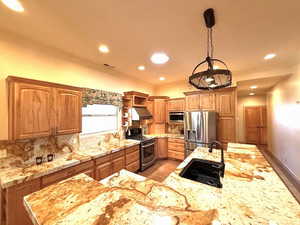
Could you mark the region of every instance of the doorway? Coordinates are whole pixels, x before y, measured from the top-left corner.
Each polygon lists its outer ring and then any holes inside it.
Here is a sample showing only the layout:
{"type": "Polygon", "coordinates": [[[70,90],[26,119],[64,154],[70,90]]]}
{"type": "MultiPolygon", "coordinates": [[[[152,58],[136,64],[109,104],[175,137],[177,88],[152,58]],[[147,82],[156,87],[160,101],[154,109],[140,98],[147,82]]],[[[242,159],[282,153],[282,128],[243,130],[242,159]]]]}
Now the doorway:
{"type": "Polygon", "coordinates": [[[245,135],[246,143],[250,144],[254,144],[260,147],[261,148],[266,149],[267,147],[267,111],[266,106],[246,106],[245,108],[244,106],[245,126],[245,135]]]}

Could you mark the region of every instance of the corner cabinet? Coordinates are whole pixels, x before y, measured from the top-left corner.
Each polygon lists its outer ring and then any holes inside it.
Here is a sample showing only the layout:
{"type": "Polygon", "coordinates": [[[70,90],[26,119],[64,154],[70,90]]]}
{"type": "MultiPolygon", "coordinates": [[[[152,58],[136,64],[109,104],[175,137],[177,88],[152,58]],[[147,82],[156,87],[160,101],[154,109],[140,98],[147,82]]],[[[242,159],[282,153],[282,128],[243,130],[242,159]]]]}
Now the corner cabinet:
{"type": "Polygon", "coordinates": [[[53,135],[77,133],[81,132],[81,113],[82,93],[80,88],[46,82],[10,76],[7,79],[8,88],[9,122],[9,140],[15,140],[44,137],[53,135]]]}

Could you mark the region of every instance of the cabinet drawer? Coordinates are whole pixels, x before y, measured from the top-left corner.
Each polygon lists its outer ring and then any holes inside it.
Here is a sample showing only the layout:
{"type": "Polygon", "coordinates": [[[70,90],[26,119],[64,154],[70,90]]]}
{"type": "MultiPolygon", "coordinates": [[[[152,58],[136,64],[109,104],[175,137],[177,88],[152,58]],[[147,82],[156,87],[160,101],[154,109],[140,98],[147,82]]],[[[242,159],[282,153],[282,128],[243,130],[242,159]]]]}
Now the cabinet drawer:
{"type": "Polygon", "coordinates": [[[96,166],[97,165],[103,164],[110,161],[111,159],[111,155],[110,154],[105,156],[95,159],[96,166]]]}
{"type": "Polygon", "coordinates": [[[78,174],[82,172],[83,171],[88,170],[94,166],[93,160],[88,162],[82,163],[82,164],[71,167],[55,173],[53,174],[51,174],[42,178],[42,186],[44,187],[54,183],[58,182],[67,178],[78,174]]]}
{"type": "Polygon", "coordinates": [[[179,152],[170,150],[168,150],[168,157],[171,158],[180,160],[184,160],[184,153],[183,152],[179,152]]]}
{"type": "Polygon", "coordinates": [[[171,150],[183,152],[184,150],[184,144],[182,143],[177,143],[169,142],[168,145],[168,149],[172,149],[171,150]]]}
{"type": "Polygon", "coordinates": [[[126,154],[126,165],[130,164],[138,160],[139,160],[140,156],[140,155],[139,151],[135,151],[133,152],[132,152],[128,154],[126,154]]]}
{"type": "Polygon", "coordinates": [[[125,155],[124,152],[126,151],[123,150],[121,150],[117,152],[111,154],[113,160],[114,159],[119,158],[119,157],[123,157],[125,155]]]}
{"type": "Polygon", "coordinates": [[[184,140],[183,139],[175,138],[170,138],[169,137],[168,142],[179,143],[180,143],[184,144],[184,140]]]}
{"type": "Polygon", "coordinates": [[[139,145],[135,145],[135,146],[130,147],[126,149],[126,154],[127,154],[131,153],[135,151],[139,151],[140,147],[139,145]]]}
{"type": "Polygon", "coordinates": [[[139,170],[140,168],[140,161],[138,161],[140,160],[136,161],[126,166],[126,170],[130,171],[131,172],[135,172],[139,170]]]}
{"type": "Polygon", "coordinates": [[[112,162],[112,169],[113,173],[119,172],[120,170],[125,168],[125,157],[119,157],[121,158],[114,159],[112,162]]]}

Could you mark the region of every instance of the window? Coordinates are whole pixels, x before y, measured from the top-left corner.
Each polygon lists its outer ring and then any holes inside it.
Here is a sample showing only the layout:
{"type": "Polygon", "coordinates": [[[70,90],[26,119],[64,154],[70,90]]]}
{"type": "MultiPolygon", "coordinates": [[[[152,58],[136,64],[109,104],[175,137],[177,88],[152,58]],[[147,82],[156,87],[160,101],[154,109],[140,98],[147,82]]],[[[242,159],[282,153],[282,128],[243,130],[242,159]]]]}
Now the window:
{"type": "Polygon", "coordinates": [[[86,105],[88,106],[82,108],[82,134],[87,134],[112,131],[117,131],[118,129],[118,107],[113,105],[104,105],[94,104],[92,105],[86,105]]]}

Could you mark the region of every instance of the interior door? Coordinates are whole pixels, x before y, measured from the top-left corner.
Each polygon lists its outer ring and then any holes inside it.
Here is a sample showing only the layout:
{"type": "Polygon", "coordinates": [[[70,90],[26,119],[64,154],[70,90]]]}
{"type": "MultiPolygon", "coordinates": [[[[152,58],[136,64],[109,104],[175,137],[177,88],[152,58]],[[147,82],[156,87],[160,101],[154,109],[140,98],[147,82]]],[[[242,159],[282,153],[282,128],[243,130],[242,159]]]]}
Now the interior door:
{"type": "Polygon", "coordinates": [[[266,107],[264,106],[254,106],[252,107],[245,107],[245,131],[246,143],[260,145],[266,145],[267,143],[267,137],[266,130],[267,132],[266,119],[266,107]]]}

